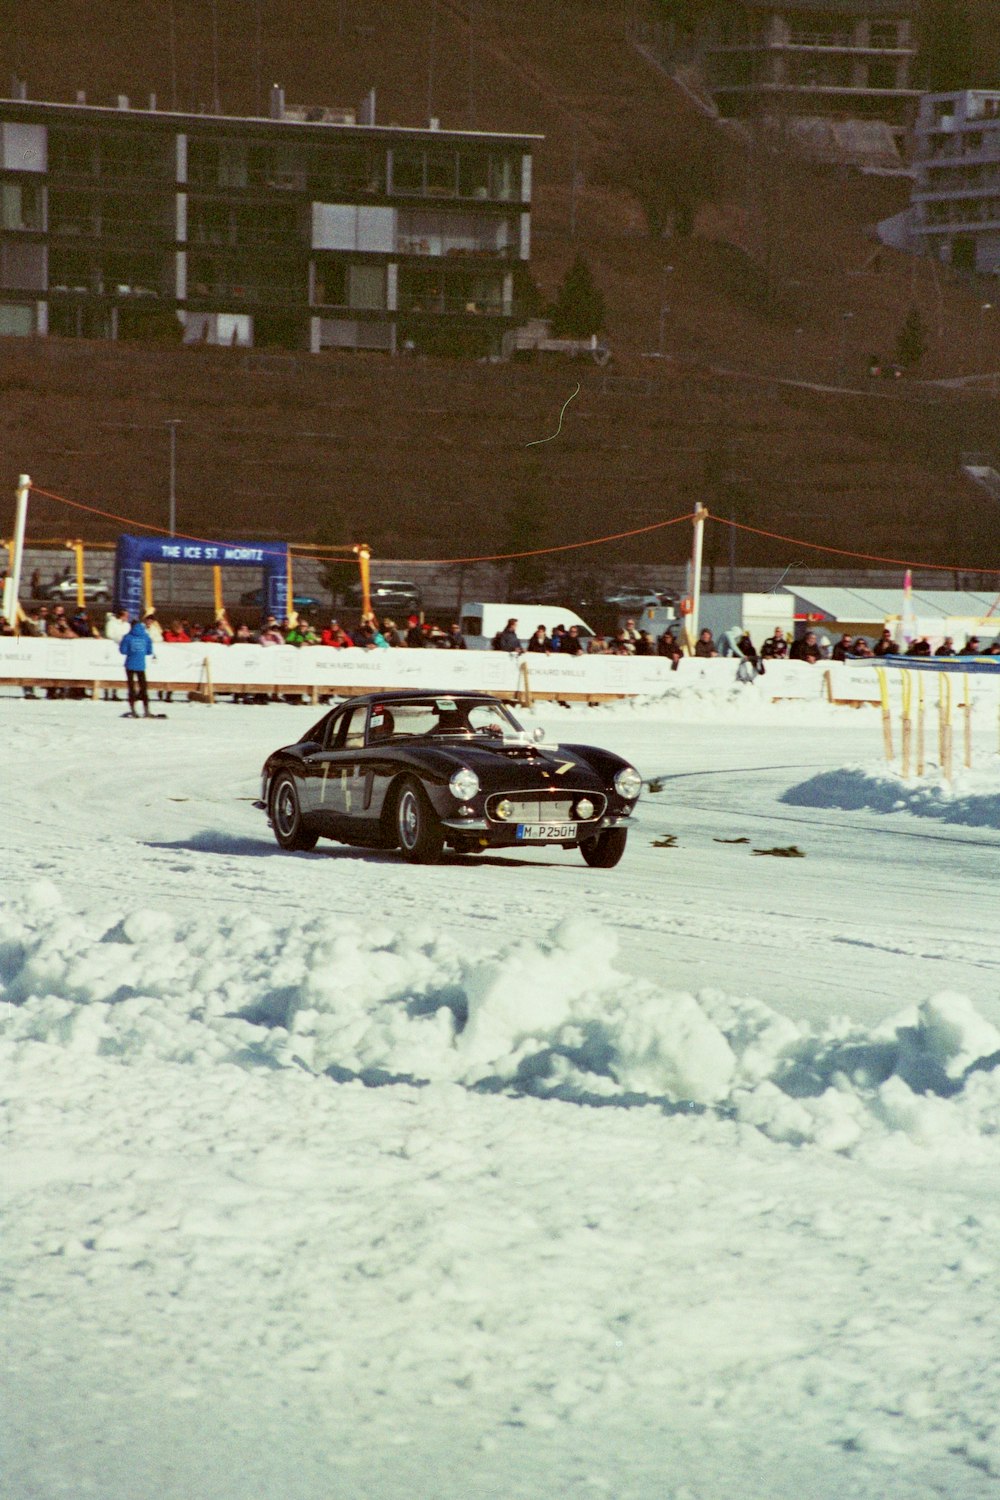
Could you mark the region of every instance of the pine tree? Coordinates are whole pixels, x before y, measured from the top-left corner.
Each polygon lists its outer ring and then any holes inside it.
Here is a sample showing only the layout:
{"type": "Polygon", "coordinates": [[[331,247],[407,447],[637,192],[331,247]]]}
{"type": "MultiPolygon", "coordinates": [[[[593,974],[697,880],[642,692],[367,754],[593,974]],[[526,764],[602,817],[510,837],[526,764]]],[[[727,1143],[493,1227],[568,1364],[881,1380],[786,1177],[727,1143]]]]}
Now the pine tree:
{"type": "Polygon", "coordinates": [[[595,283],[588,264],[581,255],[577,256],[564,278],[552,309],[553,330],[557,335],[583,338],[600,332],[604,327],[605,307],[604,296],[595,283]]]}

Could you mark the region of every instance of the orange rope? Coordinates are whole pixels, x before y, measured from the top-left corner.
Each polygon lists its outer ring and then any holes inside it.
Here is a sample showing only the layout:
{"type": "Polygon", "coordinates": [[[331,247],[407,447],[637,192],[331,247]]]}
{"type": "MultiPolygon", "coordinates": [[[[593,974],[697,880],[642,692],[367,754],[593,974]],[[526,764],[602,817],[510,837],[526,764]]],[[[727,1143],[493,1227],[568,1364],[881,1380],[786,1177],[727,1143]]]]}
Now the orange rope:
{"type": "Polygon", "coordinates": [[[647,533],[693,519],[689,511],[679,516],[638,528],[592,539],[542,548],[498,554],[441,559],[418,559],[423,563],[435,566],[441,566],[511,560],[519,558],[544,555],[595,546],[647,533]]]}
{"type": "Polygon", "coordinates": [[[139,530],[152,532],[159,535],[211,545],[215,545],[218,539],[208,539],[179,532],[172,532],[165,528],[134,521],[129,518],[72,500],[45,490],[33,483],[30,488],[31,492],[70,506],[74,508],[117,521],[128,527],[139,530]]]}
{"type": "MultiPolygon", "coordinates": [[[[916,567],[926,571],[962,572],[1000,574],[1000,569],[985,569],[980,566],[919,562],[833,547],[785,535],[707,513],[704,518],[739,530],[831,555],[887,564],[903,568],[916,567]]],[[[483,563],[546,555],[596,546],[645,534],[693,519],[691,512],[641,527],[588,540],[508,553],[440,559],[419,559],[433,566],[483,563]]],[[[117,514],[71,500],[32,484],[32,492],[78,509],[113,520],[135,529],[211,545],[218,539],[207,539],[135,521],[117,514]]],[[[325,551],[310,547],[317,560],[347,550],[331,546],[325,551]]],[[[294,552],[296,544],[289,544],[294,552]]]]}
{"type": "Polygon", "coordinates": [[[901,567],[951,572],[968,572],[1000,574],[1000,569],[985,569],[980,566],[928,563],[857,552],[802,540],[748,525],[731,519],[711,515],[707,518],[734,528],[788,543],[793,545],[835,555],[885,563],[901,567]]]}

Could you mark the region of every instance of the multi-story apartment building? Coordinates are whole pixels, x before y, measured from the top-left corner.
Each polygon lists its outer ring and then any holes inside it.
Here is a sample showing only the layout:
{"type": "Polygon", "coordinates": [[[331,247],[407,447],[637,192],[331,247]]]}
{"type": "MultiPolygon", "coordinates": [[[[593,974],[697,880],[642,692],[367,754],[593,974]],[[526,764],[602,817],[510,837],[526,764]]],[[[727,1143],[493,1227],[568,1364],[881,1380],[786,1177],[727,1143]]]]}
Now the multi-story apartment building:
{"type": "Polygon", "coordinates": [[[918,91],[910,86],[910,67],[916,51],[915,22],[920,0],[718,0],[706,8],[693,36],[712,94],[722,114],[736,116],[775,114],[883,122],[900,134],[912,123],[918,91]]]}
{"type": "Polygon", "coordinates": [[[281,90],[272,91],[271,118],[230,118],[130,108],[124,97],[113,107],[0,99],[0,333],[107,338],[180,335],[189,341],[247,345],[267,344],[317,351],[332,347],[494,352],[517,315],[517,271],[529,258],[532,151],[539,137],[343,123],[332,111],[285,109],[281,90]]]}
{"type": "Polygon", "coordinates": [[[1000,272],[1000,90],[971,90],[923,96],[916,124],[915,181],[912,199],[914,228],[921,250],[958,269],[986,273],[1000,272]]]}

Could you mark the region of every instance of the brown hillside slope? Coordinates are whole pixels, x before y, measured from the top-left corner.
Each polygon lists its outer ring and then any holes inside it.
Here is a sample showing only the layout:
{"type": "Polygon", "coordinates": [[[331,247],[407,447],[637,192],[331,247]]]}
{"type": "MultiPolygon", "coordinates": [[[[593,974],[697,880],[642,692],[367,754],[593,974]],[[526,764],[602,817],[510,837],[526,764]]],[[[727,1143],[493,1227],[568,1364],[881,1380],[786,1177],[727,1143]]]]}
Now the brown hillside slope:
{"type": "MultiPolygon", "coordinates": [[[[957,475],[960,449],[986,446],[993,431],[991,401],[915,400],[888,387],[885,394],[838,394],[677,366],[640,378],[582,366],[532,368],[369,357],[303,359],[260,370],[240,351],[197,348],[161,354],[132,348],[67,345],[2,351],[2,461],[8,475],[27,471],[44,489],[147,524],[165,526],[168,471],[166,418],[178,416],[178,529],[196,536],[268,535],[370,541],[379,555],[448,559],[533,545],[513,534],[507,512],[517,506],[539,517],[539,544],[583,539],[648,525],[690,511],[697,499],[743,523],[849,550],[971,568],[1000,567],[999,532],[989,502],[957,475]],[[556,431],[560,409],[580,382],[556,440],[528,446],[556,431]]],[[[114,536],[118,525],[44,500],[34,507],[32,535],[114,536]]],[[[691,528],[679,525],[601,551],[604,559],[674,562],[685,556],[691,528]]],[[[789,560],[789,546],[749,536],[740,540],[740,561],[789,560]]]]}
{"type": "MultiPolygon", "coordinates": [[[[624,8],[595,0],[397,0],[389,7],[362,0],[218,0],[218,91],[226,111],[252,110],[273,77],[282,80],[289,101],[351,103],[376,84],[381,120],[416,124],[433,112],[447,125],[542,131],[535,181],[533,270],[548,298],[577,250],[585,252],[607,297],[613,371],[476,367],[338,356],[299,362],[298,373],[252,374],[236,351],[189,350],[158,356],[136,349],[74,346],[0,348],[0,441],[7,474],[29,469],[43,486],[149,522],[164,521],[166,417],[180,417],[179,524],[209,534],[257,529],[302,537],[333,528],[370,538],[381,553],[436,556],[489,551],[505,543],[504,512],[513,499],[544,508],[551,537],[595,535],[675,514],[699,497],[776,530],[898,556],[1000,565],[988,504],[957,473],[958,452],[991,444],[990,395],[909,401],[897,389],[861,396],[823,395],[715,373],[721,369],[862,386],[869,352],[889,353],[909,306],[919,306],[929,338],[923,375],[973,374],[1000,368],[1000,311],[990,318],[983,290],[947,284],[929,265],[877,250],[864,228],[906,198],[899,183],[815,173],[748,149],[740,135],[704,125],[672,84],[628,46],[624,8]],[[710,161],[714,201],[701,203],[694,236],[652,239],[628,180],[635,163],[700,154],[710,161]],[[529,449],[524,444],[550,432],[578,377],[583,386],[557,442],[529,449]]],[[[22,73],[33,97],[108,99],[119,92],[187,108],[212,104],[211,7],[188,0],[136,0],[112,13],[77,0],[64,0],[55,31],[50,6],[26,0],[1,38],[0,76],[22,73]]],[[[681,546],[681,527],[640,545],[668,561],[681,546]]],[[[73,518],[71,530],[107,535],[110,524],[73,518]]]]}

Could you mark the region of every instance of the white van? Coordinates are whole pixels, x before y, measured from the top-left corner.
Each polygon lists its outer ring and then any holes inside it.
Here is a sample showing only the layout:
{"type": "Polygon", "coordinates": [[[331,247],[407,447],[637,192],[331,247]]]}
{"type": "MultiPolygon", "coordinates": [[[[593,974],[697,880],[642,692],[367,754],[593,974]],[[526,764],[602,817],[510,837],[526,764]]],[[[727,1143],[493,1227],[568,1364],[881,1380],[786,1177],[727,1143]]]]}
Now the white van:
{"type": "Polygon", "coordinates": [[[490,649],[495,635],[506,627],[508,620],[515,619],[518,637],[524,647],[539,624],[543,625],[548,636],[559,623],[568,628],[574,624],[585,646],[594,635],[593,629],[575,613],[561,606],[512,603],[473,602],[463,604],[460,619],[461,631],[467,647],[474,649],[490,649]]]}

